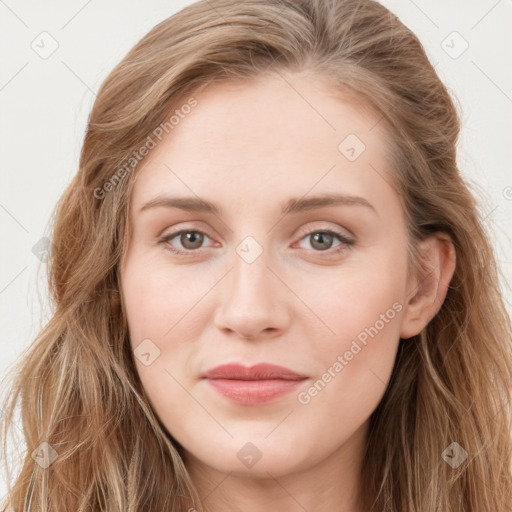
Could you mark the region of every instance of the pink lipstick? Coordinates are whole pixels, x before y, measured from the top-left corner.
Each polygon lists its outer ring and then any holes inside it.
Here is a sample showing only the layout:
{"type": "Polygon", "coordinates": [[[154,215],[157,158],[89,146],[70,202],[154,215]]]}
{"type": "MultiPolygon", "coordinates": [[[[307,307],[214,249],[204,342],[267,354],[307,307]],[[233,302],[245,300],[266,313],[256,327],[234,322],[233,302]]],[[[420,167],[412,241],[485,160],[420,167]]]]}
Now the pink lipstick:
{"type": "Polygon", "coordinates": [[[275,400],[283,395],[292,391],[302,384],[308,377],[281,366],[263,363],[248,367],[238,364],[228,364],[219,366],[208,371],[202,376],[213,389],[232,401],[245,405],[256,405],[265,403],[275,400]]]}

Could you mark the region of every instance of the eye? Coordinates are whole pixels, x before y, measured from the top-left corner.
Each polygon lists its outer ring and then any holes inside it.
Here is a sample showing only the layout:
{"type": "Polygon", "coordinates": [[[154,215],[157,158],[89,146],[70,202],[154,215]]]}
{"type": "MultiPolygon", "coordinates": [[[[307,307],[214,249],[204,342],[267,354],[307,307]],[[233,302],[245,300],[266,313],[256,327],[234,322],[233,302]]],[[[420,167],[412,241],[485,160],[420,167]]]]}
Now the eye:
{"type": "MultiPolygon", "coordinates": [[[[158,242],[163,243],[165,248],[174,253],[188,256],[202,247],[205,237],[210,238],[207,234],[199,230],[185,229],[167,235],[158,242]],[[172,241],[177,237],[182,248],[173,246],[172,241]]],[[[330,229],[321,230],[317,229],[308,233],[299,240],[301,241],[310,238],[314,252],[330,252],[337,253],[354,244],[354,241],[346,237],[343,233],[330,229]],[[334,239],[338,239],[340,243],[332,250],[332,244],[334,239]]]]}
{"type": "Polygon", "coordinates": [[[316,252],[326,252],[328,251],[336,253],[345,249],[349,246],[353,245],[354,241],[348,238],[342,233],[331,229],[321,230],[317,229],[306,234],[301,240],[309,239],[311,245],[316,252]],[[331,251],[332,245],[334,239],[338,239],[340,243],[331,251]]]}
{"type": "Polygon", "coordinates": [[[160,242],[164,244],[167,249],[178,254],[186,254],[201,248],[203,242],[205,238],[210,238],[204,232],[196,230],[182,230],[170,234],[161,239],[160,242]],[[179,241],[183,248],[182,249],[174,247],[170,243],[173,239],[179,237],[179,241]]]}

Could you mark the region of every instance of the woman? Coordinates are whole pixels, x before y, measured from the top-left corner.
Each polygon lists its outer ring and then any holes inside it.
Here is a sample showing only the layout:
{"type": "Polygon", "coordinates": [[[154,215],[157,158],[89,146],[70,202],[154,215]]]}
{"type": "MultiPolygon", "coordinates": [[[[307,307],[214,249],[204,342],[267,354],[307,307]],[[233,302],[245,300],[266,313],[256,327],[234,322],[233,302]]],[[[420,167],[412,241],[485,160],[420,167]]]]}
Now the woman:
{"type": "Polygon", "coordinates": [[[512,451],[510,406],[512,382],[511,325],[500,295],[495,259],[474,200],[456,165],[459,120],[452,102],[414,34],[383,6],[373,1],[197,1],[155,27],[128,54],[103,83],[91,113],[77,174],[56,207],[49,280],[56,312],[23,359],[7,405],[10,416],[19,399],[28,450],[3,510],[99,511],[341,510],[345,512],[511,511],[512,451]]]}

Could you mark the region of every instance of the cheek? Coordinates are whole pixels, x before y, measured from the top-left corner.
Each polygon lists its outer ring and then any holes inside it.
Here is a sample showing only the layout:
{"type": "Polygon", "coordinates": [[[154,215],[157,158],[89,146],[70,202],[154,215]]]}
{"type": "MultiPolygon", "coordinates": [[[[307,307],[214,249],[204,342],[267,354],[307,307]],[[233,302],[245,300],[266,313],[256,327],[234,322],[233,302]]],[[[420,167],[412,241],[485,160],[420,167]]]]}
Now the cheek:
{"type": "Polygon", "coordinates": [[[335,269],[328,279],[315,279],[310,276],[304,277],[297,292],[318,316],[306,314],[303,319],[297,319],[304,333],[301,337],[305,345],[304,356],[314,364],[315,374],[307,386],[300,390],[296,398],[298,418],[301,414],[309,432],[322,432],[315,448],[320,452],[328,452],[334,443],[341,443],[347,439],[367,421],[382,399],[392,372],[398,347],[406,278],[407,254],[403,239],[368,252],[359,258],[347,259],[346,264],[335,269]]]}
{"type": "Polygon", "coordinates": [[[134,253],[124,266],[122,275],[123,287],[123,297],[132,344],[135,345],[145,338],[154,338],[159,343],[175,336],[183,326],[187,325],[189,318],[188,314],[193,310],[197,302],[214,283],[209,275],[204,275],[204,279],[190,279],[181,267],[162,264],[162,259],[149,258],[143,254],[134,253]]]}
{"type": "Polygon", "coordinates": [[[406,258],[404,253],[376,260],[370,265],[344,270],[334,280],[329,293],[319,294],[313,308],[318,311],[332,332],[317,338],[318,342],[311,346],[311,359],[318,362],[318,370],[314,380],[296,399],[305,409],[309,409],[308,415],[315,424],[314,428],[338,428],[342,425],[352,431],[370,416],[382,398],[392,372],[398,346],[401,318],[404,306],[403,292],[405,280],[406,258]],[[327,413],[331,427],[322,426],[327,413]]]}
{"type": "MultiPolygon", "coordinates": [[[[373,254],[369,251],[367,256],[350,260],[333,271],[327,278],[318,274],[318,278],[307,276],[301,278],[300,288],[296,288],[297,292],[317,315],[316,322],[322,330],[322,335],[315,338],[324,340],[321,346],[315,343],[313,347],[321,361],[327,362],[321,353],[330,356],[349,349],[352,341],[357,338],[363,343],[368,339],[395,339],[399,332],[401,313],[404,306],[404,292],[406,280],[407,256],[405,249],[393,250],[392,246],[386,250],[376,250],[373,254]],[[318,320],[318,316],[322,320],[323,326],[318,320]]],[[[374,348],[378,350],[378,344],[374,343],[374,348]]],[[[313,325],[312,319],[308,324],[313,325]]]]}
{"type": "Polygon", "coordinates": [[[189,367],[190,361],[199,348],[193,341],[201,338],[201,333],[204,329],[204,322],[210,318],[211,313],[204,310],[205,301],[200,299],[215,285],[217,277],[210,272],[203,272],[199,280],[196,272],[186,272],[183,267],[166,265],[142,252],[134,251],[126,261],[122,273],[123,298],[128,324],[130,341],[138,374],[150,400],[158,410],[160,403],[165,403],[168,408],[171,398],[181,404],[187,401],[187,396],[182,394],[180,383],[188,387],[190,375],[186,372],[182,375],[183,369],[189,367]],[[195,273],[196,279],[190,278],[195,273]]]}
{"type": "Polygon", "coordinates": [[[149,260],[134,252],[123,268],[122,279],[123,299],[128,323],[130,343],[138,376],[155,413],[166,423],[166,411],[184,407],[187,403],[187,397],[182,395],[182,389],[178,383],[183,381],[182,376],[178,375],[174,366],[179,354],[183,359],[183,348],[188,340],[183,335],[187,325],[186,311],[192,308],[191,300],[198,296],[178,278],[178,270],[163,269],[161,263],[149,260]]]}

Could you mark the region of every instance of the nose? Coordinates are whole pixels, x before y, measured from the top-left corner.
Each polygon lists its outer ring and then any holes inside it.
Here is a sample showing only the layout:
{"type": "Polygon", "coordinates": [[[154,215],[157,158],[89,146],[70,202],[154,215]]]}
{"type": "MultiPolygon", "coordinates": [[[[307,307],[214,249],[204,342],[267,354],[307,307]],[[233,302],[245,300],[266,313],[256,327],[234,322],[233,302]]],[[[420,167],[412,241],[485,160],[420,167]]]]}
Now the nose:
{"type": "Polygon", "coordinates": [[[231,271],[222,281],[222,290],[220,302],[215,315],[215,326],[226,334],[232,336],[234,332],[238,337],[252,340],[277,337],[287,329],[290,320],[289,305],[291,292],[276,275],[276,271],[267,266],[265,252],[250,264],[236,254],[233,260],[233,267],[231,271]]]}

